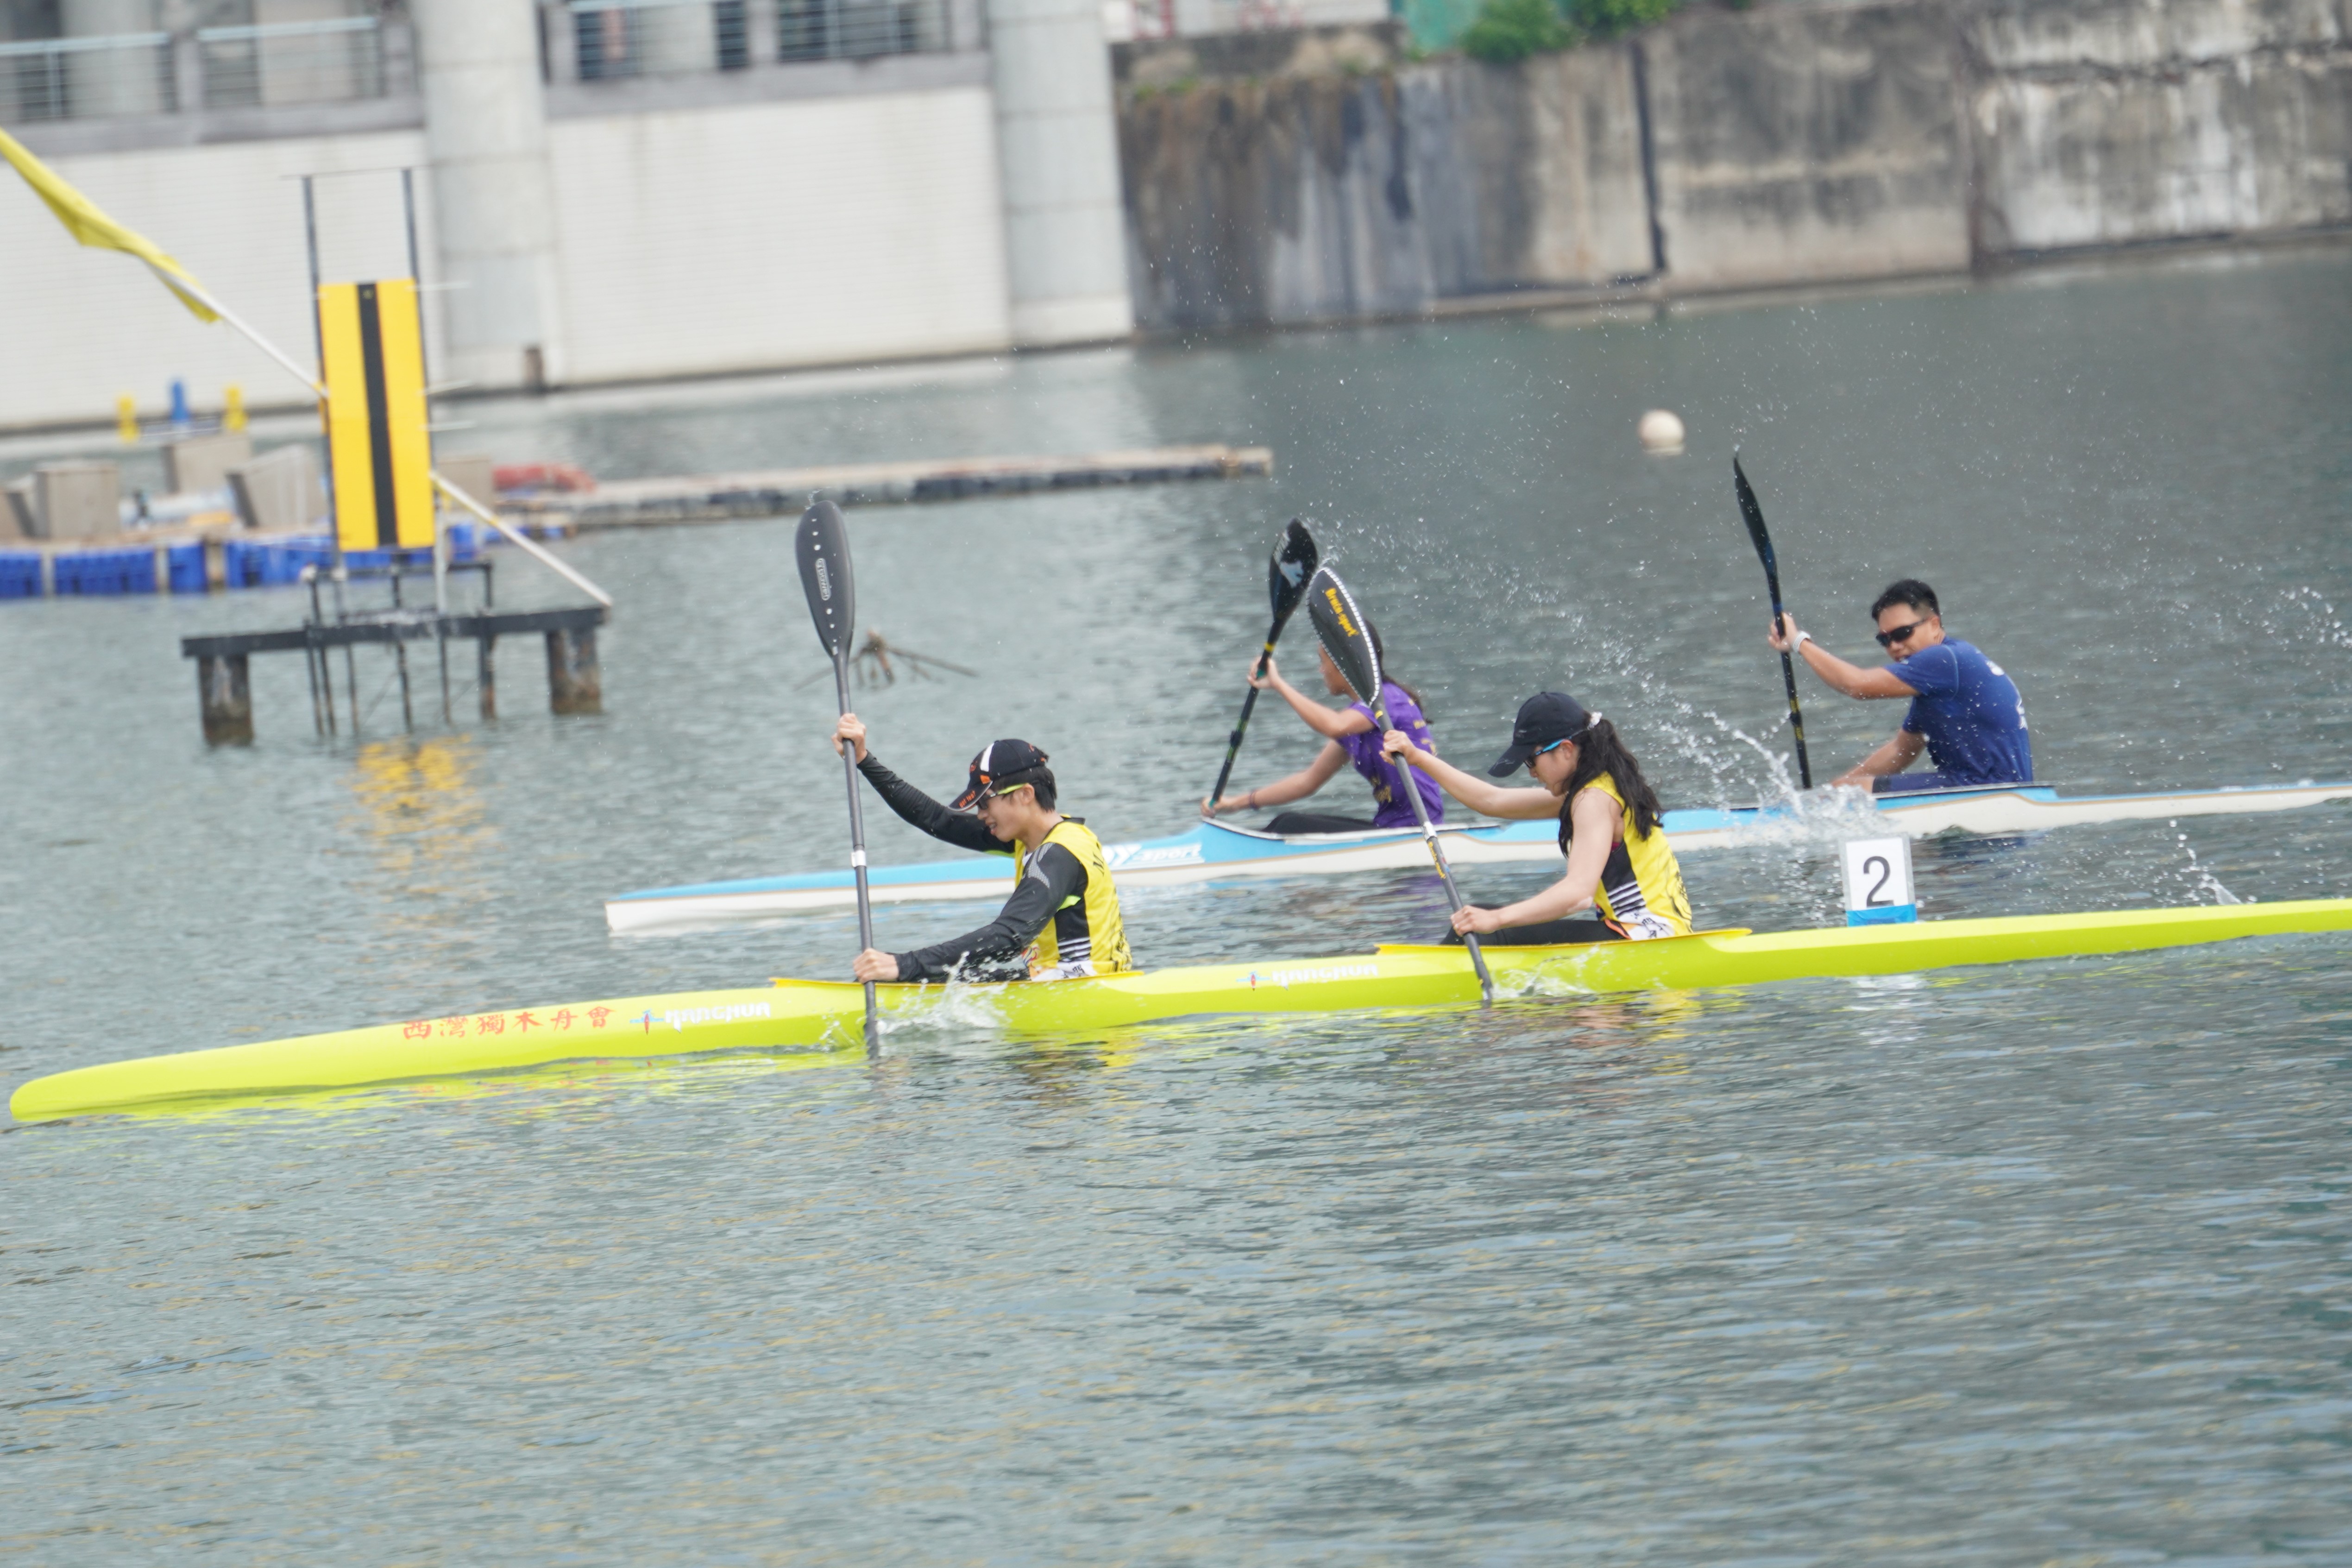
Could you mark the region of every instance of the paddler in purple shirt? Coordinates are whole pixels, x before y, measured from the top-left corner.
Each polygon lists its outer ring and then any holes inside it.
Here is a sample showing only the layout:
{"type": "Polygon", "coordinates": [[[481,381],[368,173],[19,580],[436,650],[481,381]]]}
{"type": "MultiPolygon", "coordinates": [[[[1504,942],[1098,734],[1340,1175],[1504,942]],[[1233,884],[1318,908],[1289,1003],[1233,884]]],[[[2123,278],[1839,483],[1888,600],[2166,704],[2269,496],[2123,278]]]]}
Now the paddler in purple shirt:
{"type": "Polygon", "coordinates": [[[1936,593],[1924,582],[1906,578],[1890,584],[1871,605],[1878,642],[1896,661],[1875,670],[1857,666],[1826,651],[1785,614],[1767,636],[1771,647],[1784,652],[1795,650],[1813,672],[1834,689],[1859,699],[1905,698],[1910,704],[1898,731],[1832,784],[1864,785],[1881,795],[2032,783],[2032,770],[2030,739],[2021,695],[2002,668],[1972,646],[1946,634],[1936,593]],[[1925,750],[1934,771],[1918,774],[1904,772],[1925,750]]]}
{"type": "MultiPolygon", "coordinates": [[[[1205,816],[1284,805],[1313,795],[1348,763],[1370,783],[1377,809],[1370,819],[1309,812],[1282,812],[1266,824],[1265,831],[1278,835],[1359,833],[1380,828],[1412,828],[1418,825],[1398,765],[1383,754],[1383,742],[1370,708],[1360,700],[1339,710],[1328,708],[1286,682],[1270,657],[1262,679],[1252,658],[1248,677],[1254,688],[1276,691],[1326,743],[1307,767],[1255,789],[1202,803],[1205,816]]],[[[1377,628],[1368,628],[1382,669],[1382,702],[1392,727],[1404,731],[1420,748],[1433,754],[1436,749],[1416,693],[1387,677],[1387,659],[1377,628]]],[[[1436,782],[1426,774],[1406,769],[1420,793],[1433,825],[1444,821],[1444,795],[1436,782]]],[[[1318,652],[1323,680],[1329,695],[1346,695],[1349,689],[1328,653],[1318,652]]]]}

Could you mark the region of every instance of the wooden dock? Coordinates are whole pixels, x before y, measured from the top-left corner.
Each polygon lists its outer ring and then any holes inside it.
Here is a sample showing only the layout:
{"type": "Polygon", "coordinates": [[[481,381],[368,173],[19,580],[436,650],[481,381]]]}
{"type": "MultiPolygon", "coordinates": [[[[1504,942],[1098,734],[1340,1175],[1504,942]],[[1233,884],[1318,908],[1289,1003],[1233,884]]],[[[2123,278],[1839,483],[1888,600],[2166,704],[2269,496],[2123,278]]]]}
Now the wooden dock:
{"type": "Polygon", "coordinates": [[[445,721],[449,718],[448,643],[471,637],[476,644],[478,710],[485,720],[498,716],[493,652],[498,637],[537,635],[545,637],[551,711],[562,714],[602,712],[601,677],[594,633],[608,618],[603,605],[531,611],[437,614],[425,609],[381,611],[275,631],[184,637],[182,655],[196,661],[202,725],[211,744],[251,744],[254,737],[248,661],[254,653],[302,652],[309,668],[315,729],[323,736],[339,732],[331,652],[345,649],[346,722],[356,738],[364,714],[357,671],[350,661],[351,650],[364,644],[390,645],[397,654],[404,729],[415,725],[405,649],[410,644],[433,644],[441,655],[441,696],[445,721]]]}
{"type": "Polygon", "coordinates": [[[591,491],[499,497],[499,512],[516,521],[578,531],[798,515],[819,490],[844,507],[894,505],[1120,486],[1267,477],[1274,462],[1270,448],[1216,444],[1061,457],[1026,457],[840,465],[743,473],[604,482],[591,491]]]}

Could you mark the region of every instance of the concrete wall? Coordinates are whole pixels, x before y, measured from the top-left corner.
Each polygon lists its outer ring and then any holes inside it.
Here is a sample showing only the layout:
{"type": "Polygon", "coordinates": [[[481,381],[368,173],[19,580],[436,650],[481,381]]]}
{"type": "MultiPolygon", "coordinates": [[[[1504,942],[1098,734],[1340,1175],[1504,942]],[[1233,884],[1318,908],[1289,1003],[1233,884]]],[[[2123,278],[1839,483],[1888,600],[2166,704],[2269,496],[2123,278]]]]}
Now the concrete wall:
{"type": "MultiPolygon", "coordinates": [[[[656,377],[1001,349],[1011,342],[994,125],[988,88],[972,80],[925,91],[856,93],[552,118],[547,124],[557,234],[555,318],[564,334],[549,357],[572,382],[656,377]]],[[[0,428],[111,419],[116,396],[130,392],[150,416],[164,409],[168,381],[183,376],[198,408],[218,408],[222,386],[235,382],[257,406],[301,401],[303,389],[225,326],[199,324],[131,258],[79,247],[13,173],[0,176],[0,428]]],[[[174,254],[215,294],[303,363],[313,358],[299,175],[428,163],[423,131],[257,139],[95,153],[58,151],[108,126],[107,122],[29,128],[24,139],[105,210],[174,254]]],[[[396,175],[368,174],[319,182],[324,269],[330,279],[399,275],[406,269],[396,175]]],[[[439,275],[431,179],[418,175],[422,245],[430,281],[439,275]]],[[[435,375],[446,376],[450,359],[442,313],[452,295],[427,304],[435,375]]]]}
{"type": "Polygon", "coordinates": [[[2334,0],[2039,0],[1983,5],[1967,15],[1964,39],[1972,57],[1969,104],[1980,163],[1979,246],[1992,255],[2220,235],[2263,234],[2352,222],[2352,3],[2334,0]]]}
{"type": "Polygon", "coordinates": [[[1854,6],[1771,5],[1749,12],[1688,12],[1643,39],[1667,275],[1675,288],[1696,290],[1958,270],[1970,264],[1967,208],[1970,167],[1959,128],[1961,99],[1950,20],[1938,6],[1885,5],[1854,6]]]}
{"type": "Polygon", "coordinates": [[[550,123],[570,377],[581,381],[639,378],[1000,348],[1011,340],[991,95],[978,86],[927,92],[832,97],[724,108],[562,119],[550,123]]]}
{"type": "Polygon", "coordinates": [[[2049,250],[2221,236],[2268,236],[2352,223],[2352,0],[1888,0],[1861,5],[1788,1],[1739,11],[1696,6],[1633,41],[1495,68],[1458,59],[1411,66],[1391,50],[1366,59],[1360,29],[1321,46],[1192,39],[1120,50],[1122,151],[1139,321],[1160,329],[1325,320],[1415,310],[1453,297],[1645,276],[1664,292],[1685,292],[1948,272],[2049,250]],[[1654,268],[1648,237],[1654,220],[1664,268],[1654,268]]]}
{"type": "Polygon", "coordinates": [[[1435,298],[1534,286],[1596,282],[1651,269],[1630,55],[1622,49],[1554,55],[1510,69],[1458,62],[1357,76],[1304,75],[1218,82],[1181,92],[1129,92],[1121,117],[1121,153],[1129,216],[1130,273],[1140,322],[1160,328],[1299,321],[1413,310],[1435,298]]]}

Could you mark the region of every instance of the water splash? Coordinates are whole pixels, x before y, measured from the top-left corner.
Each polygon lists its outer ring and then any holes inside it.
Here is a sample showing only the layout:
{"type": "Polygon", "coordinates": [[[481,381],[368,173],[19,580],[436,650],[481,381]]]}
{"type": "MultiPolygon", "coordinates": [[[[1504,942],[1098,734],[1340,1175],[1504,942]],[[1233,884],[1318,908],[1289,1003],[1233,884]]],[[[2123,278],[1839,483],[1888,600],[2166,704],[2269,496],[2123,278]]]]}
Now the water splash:
{"type": "Polygon", "coordinates": [[[999,1031],[1005,1022],[996,1001],[1005,983],[966,978],[960,963],[936,989],[927,981],[907,1005],[885,1014],[880,1022],[885,1041],[902,1037],[908,1043],[999,1031]]]}
{"type": "Polygon", "coordinates": [[[2200,862],[2187,834],[2178,832],[2178,819],[2172,819],[2168,825],[2174,828],[2177,845],[2186,860],[2186,866],[2172,873],[2189,885],[2192,901],[2197,901],[2199,894],[2210,894],[2213,902],[2220,905],[2233,905],[2259,900],[2242,898],[2226,888],[2208,867],[2200,862]]]}

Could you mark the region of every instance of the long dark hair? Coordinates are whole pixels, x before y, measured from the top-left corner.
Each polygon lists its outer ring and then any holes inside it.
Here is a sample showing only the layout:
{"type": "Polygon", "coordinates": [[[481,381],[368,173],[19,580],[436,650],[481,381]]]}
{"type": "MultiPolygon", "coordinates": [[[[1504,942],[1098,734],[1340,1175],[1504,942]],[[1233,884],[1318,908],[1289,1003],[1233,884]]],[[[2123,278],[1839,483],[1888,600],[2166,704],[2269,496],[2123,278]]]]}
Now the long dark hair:
{"type": "Polygon", "coordinates": [[[1559,816],[1561,843],[1564,848],[1570,838],[1570,806],[1580,790],[1604,773],[1610,776],[1623,802],[1631,835],[1643,837],[1659,829],[1664,813],[1655,793],[1642,775],[1636,758],[1625,748],[1610,721],[1596,717],[1583,732],[1572,738],[1579,753],[1565,791],[1559,816]]]}
{"type": "Polygon", "coordinates": [[[1366,628],[1380,665],[1382,682],[1393,683],[1405,692],[1418,709],[1423,705],[1420,695],[1390,670],[1380,630],[1366,617],[1366,628]]]}

